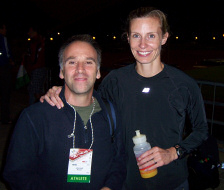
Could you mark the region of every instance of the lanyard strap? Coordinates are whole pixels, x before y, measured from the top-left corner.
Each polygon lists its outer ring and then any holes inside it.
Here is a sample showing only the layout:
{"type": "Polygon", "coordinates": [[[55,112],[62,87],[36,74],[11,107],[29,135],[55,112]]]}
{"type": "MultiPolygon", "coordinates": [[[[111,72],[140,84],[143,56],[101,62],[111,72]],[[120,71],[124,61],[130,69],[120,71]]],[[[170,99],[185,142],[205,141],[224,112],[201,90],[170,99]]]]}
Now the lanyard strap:
{"type": "MultiPolygon", "coordinates": [[[[75,116],[74,122],[73,127],[74,125],[72,133],[69,135],[68,134],[68,138],[74,137],[73,138],[73,148],[75,148],[75,131],[76,121],[76,117],[77,113],[74,107],[74,106],[71,105],[67,102],[70,107],[74,110],[75,116]]],[[[90,114],[89,118],[91,127],[92,137],[92,141],[90,146],[89,149],[91,149],[94,141],[93,128],[91,117],[94,112],[95,108],[95,100],[93,96],[92,95],[93,104],[93,108],[90,114]]]]}

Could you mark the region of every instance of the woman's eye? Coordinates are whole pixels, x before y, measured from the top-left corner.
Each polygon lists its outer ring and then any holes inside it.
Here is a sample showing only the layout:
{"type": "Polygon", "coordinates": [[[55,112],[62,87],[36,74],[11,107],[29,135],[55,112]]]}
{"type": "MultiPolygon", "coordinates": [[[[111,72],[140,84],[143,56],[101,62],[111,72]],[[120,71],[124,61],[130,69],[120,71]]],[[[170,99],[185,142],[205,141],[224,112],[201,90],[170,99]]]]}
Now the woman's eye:
{"type": "Polygon", "coordinates": [[[137,34],[133,34],[133,38],[138,38],[141,37],[137,34]]]}
{"type": "Polygon", "coordinates": [[[150,40],[151,38],[155,38],[155,35],[154,34],[150,34],[149,36],[150,40]]]}

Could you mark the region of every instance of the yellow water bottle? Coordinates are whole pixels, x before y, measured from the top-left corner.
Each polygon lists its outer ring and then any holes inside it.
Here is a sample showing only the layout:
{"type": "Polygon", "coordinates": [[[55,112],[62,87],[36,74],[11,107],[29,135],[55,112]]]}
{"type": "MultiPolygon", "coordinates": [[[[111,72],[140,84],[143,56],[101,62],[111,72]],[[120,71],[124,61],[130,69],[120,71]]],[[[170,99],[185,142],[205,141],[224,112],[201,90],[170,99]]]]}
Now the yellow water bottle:
{"type": "MultiPolygon", "coordinates": [[[[141,135],[139,130],[134,131],[136,132],[136,136],[133,137],[133,141],[135,145],[133,149],[135,154],[136,158],[140,157],[143,153],[150,149],[151,149],[151,145],[146,141],[146,135],[142,134],[141,135]]],[[[148,171],[145,171],[146,168],[142,168],[144,169],[140,169],[140,173],[142,178],[149,178],[153,177],[158,173],[157,169],[152,170],[148,171]]],[[[150,165],[149,167],[151,167],[150,165]]]]}

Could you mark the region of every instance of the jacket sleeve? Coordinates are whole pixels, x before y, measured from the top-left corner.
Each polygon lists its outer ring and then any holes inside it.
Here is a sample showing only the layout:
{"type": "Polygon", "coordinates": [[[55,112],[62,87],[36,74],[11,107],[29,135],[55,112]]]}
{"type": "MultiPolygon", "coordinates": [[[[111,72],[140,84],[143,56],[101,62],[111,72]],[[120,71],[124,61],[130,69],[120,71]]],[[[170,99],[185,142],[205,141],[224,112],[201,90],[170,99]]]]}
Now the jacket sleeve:
{"type": "Polygon", "coordinates": [[[3,174],[4,178],[9,184],[12,190],[33,190],[46,189],[40,178],[38,174],[38,156],[39,138],[37,132],[34,127],[34,125],[25,109],[19,119],[16,125],[11,139],[6,160],[6,163],[3,174]]]}
{"type": "Polygon", "coordinates": [[[191,129],[192,131],[187,138],[183,140],[180,144],[180,146],[184,148],[188,154],[189,153],[195,149],[204,141],[208,138],[208,128],[205,110],[204,105],[204,103],[201,92],[199,88],[196,83],[192,83],[194,84],[188,89],[188,93],[186,93],[188,97],[188,99],[186,109],[187,114],[191,125],[191,129]]]}
{"type": "Polygon", "coordinates": [[[125,151],[123,137],[123,130],[122,130],[120,114],[116,111],[116,127],[114,135],[113,148],[114,156],[110,171],[107,177],[107,179],[105,183],[105,186],[108,187],[113,190],[118,190],[122,189],[123,184],[126,176],[126,172],[125,151]]]}

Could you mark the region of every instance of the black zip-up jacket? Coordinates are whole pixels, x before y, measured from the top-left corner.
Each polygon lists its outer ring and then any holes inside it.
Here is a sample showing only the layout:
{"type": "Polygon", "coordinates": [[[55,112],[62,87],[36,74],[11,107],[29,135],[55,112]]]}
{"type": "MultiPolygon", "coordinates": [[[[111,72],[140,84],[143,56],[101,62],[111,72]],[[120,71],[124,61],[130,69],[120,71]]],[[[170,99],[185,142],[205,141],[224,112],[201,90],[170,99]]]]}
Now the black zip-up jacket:
{"type": "MultiPolygon", "coordinates": [[[[4,171],[4,177],[9,183],[13,190],[77,190],[98,190],[105,186],[115,190],[121,189],[126,172],[124,158],[124,147],[122,143],[119,117],[117,114],[117,127],[115,133],[114,143],[111,142],[111,138],[110,129],[105,110],[107,110],[102,100],[94,90],[93,96],[98,100],[102,110],[92,115],[93,132],[94,136],[93,148],[93,156],[91,174],[91,183],[67,183],[67,175],[69,156],[69,151],[73,144],[73,138],[68,138],[68,135],[72,133],[74,125],[74,110],[66,103],[64,95],[64,87],[60,95],[65,105],[61,110],[51,106],[47,103],[37,103],[25,109],[21,115],[18,121],[13,134],[8,152],[6,165],[4,171]]],[[[77,112],[75,132],[75,148],[81,148],[88,149],[92,141],[92,134],[89,120],[87,124],[87,129],[85,129],[82,120],[77,112]]]]}

